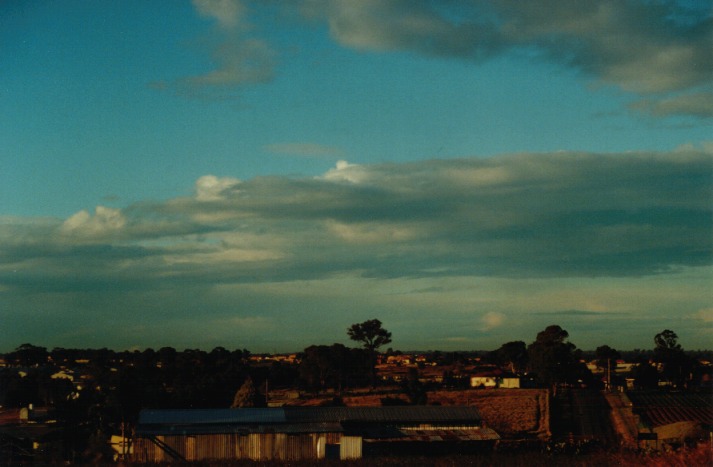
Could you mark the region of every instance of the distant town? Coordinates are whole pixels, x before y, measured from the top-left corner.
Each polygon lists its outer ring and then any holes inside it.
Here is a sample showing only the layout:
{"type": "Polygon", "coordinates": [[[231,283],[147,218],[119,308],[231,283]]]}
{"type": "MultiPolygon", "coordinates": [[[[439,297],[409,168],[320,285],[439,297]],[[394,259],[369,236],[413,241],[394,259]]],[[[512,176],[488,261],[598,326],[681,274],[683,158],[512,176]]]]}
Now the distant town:
{"type": "Polygon", "coordinates": [[[11,464],[114,462],[140,463],[221,461],[330,462],[334,459],[359,461],[373,465],[396,457],[412,464],[435,456],[458,459],[486,458],[501,464],[525,455],[536,465],[554,456],[584,465],[594,459],[616,459],[619,465],[643,465],[647,456],[674,456],[690,465],[711,465],[713,445],[713,350],[685,351],[673,330],[663,330],[652,337],[652,348],[621,351],[604,344],[591,351],[579,350],[562,327],[550,324],[529,343],[513,341],[491,350],[452,352],[403,352],[390,348],[391,335],[377,318],[350,326],[346,333],[354,345],[314,345],[291,354],[254,354],[245,349],[179,350],[172,348],[133,350],[47,348],[27,343],[0,357],[0,458],[11,464]]]}

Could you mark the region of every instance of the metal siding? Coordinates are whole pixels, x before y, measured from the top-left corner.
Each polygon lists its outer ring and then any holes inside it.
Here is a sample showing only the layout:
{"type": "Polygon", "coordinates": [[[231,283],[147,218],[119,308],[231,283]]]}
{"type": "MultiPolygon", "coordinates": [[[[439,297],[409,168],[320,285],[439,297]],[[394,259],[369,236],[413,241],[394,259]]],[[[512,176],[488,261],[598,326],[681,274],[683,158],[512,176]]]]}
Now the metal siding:
{"type": "Polygon", "coordinates": [[[357,436],[343,436],[341,440],[340,447],[340,459],[343,460],[360,459],[362,456],[362,438],[357,436]]]}
{"type": "Polygon", "coordinates": [[[259,461],[260,459],[260,455],[261,435],[257,433],[252,433],[246,436],[248,442],[247,449],[248,459],[259,461]]]}
{"type": "Polygon", "coordinates": [[[185,438],[185,453],[184,458],[188,461],[192,461],[197,460],[196,455],[196,437],[191,436],[185,438]]]}
{"type": "Polygon", "coordinates": [[[320,434],[321,435],[317,435],[316,452],[316,456],[315,454],[316,459],[324,459],[326,455],[325,449],[326,449],[327,440],[327,436],[320,434]]]}

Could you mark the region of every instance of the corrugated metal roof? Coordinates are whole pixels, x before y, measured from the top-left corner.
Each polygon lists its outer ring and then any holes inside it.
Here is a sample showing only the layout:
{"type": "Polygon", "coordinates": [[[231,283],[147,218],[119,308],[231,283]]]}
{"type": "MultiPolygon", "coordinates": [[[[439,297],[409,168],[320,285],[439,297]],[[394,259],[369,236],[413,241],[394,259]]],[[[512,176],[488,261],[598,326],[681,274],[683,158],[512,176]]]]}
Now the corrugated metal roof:
{"type": "Polygon", "coordinates": [[[421,424],[462,425],[472,426],[480,423],[481,417],[476,408],[471,406],[398,406],[394,407],[292,407],[270,408],[212,409],[164,410],[144,410],[140,412],[137,435],[218,433],[313,432],[336,432],[343,431],[344,424],[351,425],[375,424],[384,425],[417,425],[421,424]]]}
{"type": "Polygon", "coordinates": [[[140,436],[175,435],[232,434],[271,433],[302,434],[300,433],[339,433],[344,431],[340,423],[303,423],[297,424],[281,423],[279,424],[191,424],[185,425],[175,424],[155,424],[139,425],[136,429],[136,434],[140,436]]]}
{"type": "Polygon", "coordinates": [[[205,409],[141,410],[138,424],[214,424],[269,423],[297,423],[346,421],[391,422],[416,422],[420,423],[435,422],[457,422],[461,421],[478,422],[481,418],[477,408],[472,406],[395,406],[391,407],[291,407],[269,408],[205,409]]]}
{"type": "Polygon", "coordinates": [[[236,409],[179,409],[157,410],[141,410],[139,418],[139,424],[230,424],[255,423],[282,423],[286,422],[285,414],[282,408],[240,408],[236,409]]]}

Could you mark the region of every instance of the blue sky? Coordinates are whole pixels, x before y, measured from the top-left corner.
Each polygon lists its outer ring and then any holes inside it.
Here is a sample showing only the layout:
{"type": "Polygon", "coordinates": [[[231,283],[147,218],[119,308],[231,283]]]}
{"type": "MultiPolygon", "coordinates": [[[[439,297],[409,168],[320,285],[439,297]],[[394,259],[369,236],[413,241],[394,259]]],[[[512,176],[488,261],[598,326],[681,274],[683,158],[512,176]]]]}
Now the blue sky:
{"type": "Polygon", "coordinates": [[[10,350],[25,342],[52,347],[246,347],[253,351],[295,351],[316,343],[346,342],[347,326],[376,316],[393,332],[395,349],[490,349],[510,340],[530,341],[549,324],[561,324],[578,347],[652,348],[654,335],[667,327],[677,332],[685,349],[710,347],[713,318],[713,202],[713,23],[711,2],[507,1],[198,0],[181,2],[107,1],[7,1],[0,3],[0,350],[10,350]]]}

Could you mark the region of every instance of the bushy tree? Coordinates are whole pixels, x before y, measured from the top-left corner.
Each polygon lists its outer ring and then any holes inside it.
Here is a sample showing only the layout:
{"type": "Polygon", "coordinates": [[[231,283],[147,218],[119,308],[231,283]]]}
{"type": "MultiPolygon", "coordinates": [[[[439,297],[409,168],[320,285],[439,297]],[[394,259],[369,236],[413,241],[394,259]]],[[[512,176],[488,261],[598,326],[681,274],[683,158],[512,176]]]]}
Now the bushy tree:
{"type": "Polygon", "coordinates": [[[553,386],[559,383],[573,383],[585,377],[586,366],[583,369],[577,358],[578,354],[575,344],[567,341],[569,336],[568,332],[557,325],[550,325],[544,330],[538,333],[535,341],[528,346],[529,366],[531,372],[535,373],[540,383],[553,386]]]}
{"type": "Polygon", "coordinates": [[[375,352],[382,346],[391,342],[391,333],[382,327],[381,321],[377,319],[372,319],[363,322],[351,325],[348,329],[347,332],[350,339],[361,343],[365,349],[371,352],[375,352]]]}
{"type": "Polygon", "coordinates": [[[359,349],[350,349],[341,344],[336,343],[330,346],[314,345],[306,348],[303,352],[299,368],[299,374],[302,385],[312,391],[320,391],[332,388],[338,391],[343,388],[362,385],[369,381],[371,372],[371,354],[365,350],[359,349]]]}
{"type": "Polygon", "coordinates": [[[350,339],[362,343],[363,347],[371,355],[371,382],[372,386],[376,386],[376,368],[378,348],[391,342],[391,333],[382,327],[381,321],[377,319],[372,319],[351,325],[347,330],[348,335],[350,339]]]}
{"type": "Polygon", "coordinates": [[[603,345],[596,348],[595,354],[597,367],[601,368],[606,369],[611,366],[612,370],[616,366],[616,362],[620,357],[620,353],[616,350],[607,345],[603,345]]]}
{"type": "Polygon", "coordinates": [[[495,353],[495,357],[498,364],[507,366],[512,373],[516,373],[526,368],[528,360],[528,351],[525,342],[521,341],[512,341],[502,345],[495,353]]]}
{"type": "Polygon", "coordinates": [[[681,346],[678,342],[678,335],[673,331],[667,329],[655,335],[654,340],[655,344],[654,353],[654,360],[662,366],[662,375],[664,379],[678,388],[685,387],[693,367],[693,362],[685,354],[681,346]]]}
{"type": "Polygon", "coordinates": [[[48,358],[49,354],[46,348],[44,347],[35,346],[29,343],[25,343],[16,348],[15,351],[9,353],[5,356],[6,360],[12,364],[24,367],[28,367],[46,365],[48,362],[48,358]]]}

